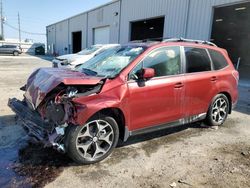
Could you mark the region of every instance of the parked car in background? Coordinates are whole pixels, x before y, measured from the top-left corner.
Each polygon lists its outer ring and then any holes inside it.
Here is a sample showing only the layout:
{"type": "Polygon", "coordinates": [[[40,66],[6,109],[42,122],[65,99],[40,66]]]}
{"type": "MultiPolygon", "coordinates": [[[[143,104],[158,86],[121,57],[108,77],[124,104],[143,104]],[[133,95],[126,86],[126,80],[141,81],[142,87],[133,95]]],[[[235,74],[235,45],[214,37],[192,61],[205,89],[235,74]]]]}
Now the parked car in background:
{"type": "Polygon", "coordinates": [[[4,45],[0,46],[0,54],[14,54],[12,55],[17,56],[22,53],[22,50],[19,46],[15,45],[4,45]]]}
{"type": "Polygon", "coordinates": [[[239,74],[235,69],[226,51],[209,42],[178,39],[173,39],[154,43],[131,43],[106,52],[80,66],[77,71],[49,68],[41,68],[32,73],[27,82],[26,86],[22,88],[25,92],[24,100],[10,99],[9,105],[29,132],[29,135],[46,145],[50,145],[67,154],[77,163],[88,164],[99,162],[109,156],[118,143],[118,139],[125,141],[131,136],[161,130],[168,127],[178,126],[204,120],[209,126],[218,126],[223,124],[237,103],[238,97],[238,86],[239,74]]]}
{"type": "Polygon", "coordinates": [[[78,66],[84,63],[94,57],[106,50],[120,45],[116,44],[107,44],[105,45],[94,45],[79,52],[75,54],[70,54],[64,55],[57,57],[53,60],[53,67],[56,68],[74,69],[78,66]]]}

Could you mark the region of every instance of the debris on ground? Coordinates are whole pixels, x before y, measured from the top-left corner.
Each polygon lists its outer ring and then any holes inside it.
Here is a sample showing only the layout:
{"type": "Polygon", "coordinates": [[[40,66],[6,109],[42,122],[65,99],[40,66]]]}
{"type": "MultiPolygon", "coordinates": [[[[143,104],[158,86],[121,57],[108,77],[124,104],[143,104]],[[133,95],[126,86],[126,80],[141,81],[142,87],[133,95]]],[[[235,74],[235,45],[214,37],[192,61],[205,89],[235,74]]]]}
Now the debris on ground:
{"type": "Polygon", "coordinates": [[[169,185],[171,188],[174,188],[178,185],[174,182],[169,185]]]}
{"type": "Polygon", "coordinates": [[[217,126],[211,126],[211,129],[214,130],[218,130],[220,128],[217,126]]]}
{"type": "Polygon", "coordinates": [[[181,179],[177,181],[179,182],[177,183],[188,185],[188,186],[192,186],[192,185],[181,179]]]}
{"type": "Polygon", "coordinates": [[[250,155],[250,151],[243,151],[240,153],[244,156],[249,156],[250,155]]]}

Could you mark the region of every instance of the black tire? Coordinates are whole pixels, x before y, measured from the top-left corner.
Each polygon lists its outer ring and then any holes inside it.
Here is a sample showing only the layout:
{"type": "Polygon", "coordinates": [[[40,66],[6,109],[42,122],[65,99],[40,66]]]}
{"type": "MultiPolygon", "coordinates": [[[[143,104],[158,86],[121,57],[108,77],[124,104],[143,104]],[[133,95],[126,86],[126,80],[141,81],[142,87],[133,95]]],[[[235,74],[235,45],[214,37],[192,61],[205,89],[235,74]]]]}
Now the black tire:
{"type": "Polygon", "coordinates": [[[18,51],[14,51],[13,54],[13,56],[19,56],[19,52],[18,51]]]}
{"type": "MultiPolygon", "coordinates": [[[[69,126],[66,131],[66,136],[64,141],[67,155],[74,161],[79,164],[88,165],[86,164],[91,164],[99,162],[103,160],[111,154],[113,150],[116,146],[118,142],[119,136],[119,128],[117,123],[113,117],[103,115],[99,115],[92,118],[83,126],[69,126]],[[85,128],[86,129],[87,124],[92,130],[94,127],[94,125],[90,126],[91,122],[95,122],[96,121],[106,122],[109,124],[108,128],[113,131],[112,140],[111,144],[107,144],[107,142],[98,140],[94,144],[94,138],[90,141],[91,138],[86,136],[81,138],[79,138],[79,134],[85,135],[86,134],[87,130],[84,131],[85,133],[82,133],[85,128]],[[93,142],[88,148],[90,148],[86,150],[92,152],[91,149],[94,150],[94,147],[95,149],[98,142],[100,147],[102,142],[103,145],[107,145],[107,151],[103,155],[99,157],[94,159],[94,158],[90,159],[90,158],[84,158],[85,152],[82,148],[78,148],[80,144],[86,147],[87,146],[83,143],[79,143],[80,141],[83,142],[88,142],[88,146],[90,142],[93,142]],[[79,144],[77,148],[77,143],[79,144]],[[81,140],[79,139],[83,139],[83,141],[81,140]]],[[[90,157],[92,154],[91,155],[87,152],[86,152],[89,156],[90,157]]],[[[108,134],[108,131],[105,132],[108,134]]],[[[110,138],[111,134],[109,137],[110,138]]],[[[93,156],[95,155],[94,153],[93,156]]]]}
{"type": "Polygon", "coordinates": [[[228,98],[223,94],[217,94],[213,99],[208,111],[206,119],[206,124],[210,126],[219,126],[223,124],[226,120],[228,116],[230,107],[230,104],[228,98]],[[220,106],[221,103],[223,105],[217,109],[219,110],[216,110],[217,107],[215,106],[220,106]]]}

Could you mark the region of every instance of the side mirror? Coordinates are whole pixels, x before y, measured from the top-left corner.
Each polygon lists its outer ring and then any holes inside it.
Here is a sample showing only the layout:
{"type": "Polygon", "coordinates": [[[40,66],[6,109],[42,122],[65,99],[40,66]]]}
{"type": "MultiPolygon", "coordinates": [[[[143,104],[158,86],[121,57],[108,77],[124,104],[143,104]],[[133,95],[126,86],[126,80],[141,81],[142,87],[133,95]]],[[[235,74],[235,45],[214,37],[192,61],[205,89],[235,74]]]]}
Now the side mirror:
{"type": "Polygon", "coordinates": [[[146,80],[153,78],[155,75],[155,70],[151,68],[143,68],[142,71],[142,78],[146,80]]]}

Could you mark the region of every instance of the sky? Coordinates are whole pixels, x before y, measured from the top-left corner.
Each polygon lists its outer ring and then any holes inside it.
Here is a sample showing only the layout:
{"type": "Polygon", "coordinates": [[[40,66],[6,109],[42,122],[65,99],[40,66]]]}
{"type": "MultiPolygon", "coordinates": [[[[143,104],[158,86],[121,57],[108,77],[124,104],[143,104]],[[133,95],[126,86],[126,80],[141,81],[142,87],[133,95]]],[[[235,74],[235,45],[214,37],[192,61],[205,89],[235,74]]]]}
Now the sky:
{"type": "Polygon", "coordinates": [[[26,32],[40,34],[46,34],[46,26],[56,22],[75,15],[96,7],[111,1],[112,0],[49,0],[3,0],[3,16],[6,17],[6,23],[4,26],[4,32],[5,38],[11,38],[18,39],[18,31],[15,29],[18,28],[18,11],[20,15],[21,30],[22,30],[21,36],[22,40],[28,39],[32,39],[36,42],[46,42],[46,35],[36,35],[25,33],[26,32]]]}

